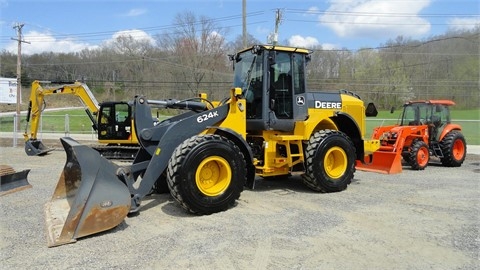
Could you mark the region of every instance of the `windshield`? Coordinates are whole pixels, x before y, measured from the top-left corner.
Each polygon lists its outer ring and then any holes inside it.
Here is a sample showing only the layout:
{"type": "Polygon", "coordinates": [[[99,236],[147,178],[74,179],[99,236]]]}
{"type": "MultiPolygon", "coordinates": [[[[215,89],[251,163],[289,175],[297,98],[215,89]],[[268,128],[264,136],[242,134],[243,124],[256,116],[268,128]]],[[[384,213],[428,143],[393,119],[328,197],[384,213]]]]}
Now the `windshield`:
{"type": "Polygon", "coordinates": [[[401,125],[424,125],[431,121],[432,110],[432,106],[430,104],[424,103],[418,103],[414,104],[410,104],[406,106],[405,106],[402,123],[401,125]]]}
{"type": "Polygon", "coordinates": [[[244,92],[255,83],[262,82],[262,53],[258,54],[254,54],[250,51],[245,51],[245,52],[238,54],[235,60],[234,69],[234,87],[242,88],[244,92]]]}

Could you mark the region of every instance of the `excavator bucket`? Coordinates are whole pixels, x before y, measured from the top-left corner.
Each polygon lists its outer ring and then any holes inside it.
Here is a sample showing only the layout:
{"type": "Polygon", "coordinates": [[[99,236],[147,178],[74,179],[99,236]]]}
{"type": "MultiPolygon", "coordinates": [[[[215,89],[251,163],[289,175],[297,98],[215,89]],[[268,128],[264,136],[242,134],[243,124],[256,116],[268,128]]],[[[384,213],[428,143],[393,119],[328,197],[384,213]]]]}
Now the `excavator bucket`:
{"type": "Polygon", "coordinates": [[[28,156],[42,156],[48,153],[49,152],[54,150],[54,148],[49,148],[44,145],[40,140],[27,140],[25,143],[25,151],[28,156]]]}
{"type": "Polygon", "coordinates": [[[356,168],[357,170],[373,172],[388,174],[396,174],[402,172],[402,159],[401,154],[397,152],[375,151],[372,158],[363,163],[357,161],[356,168]]]}
{"type": "Polygon", "coordinates": [[[121,223],[129,212],[131,203],[130,193],[126,185],[117,177],[116,173],[119,166],[100,156],[98,152],[70,138],[66,137],[60,139],[67,156],[67,160],[51,200],[45,204],[45,217],[48,247],[52,247],[75,242],[77,238],[108,230],[115,227],[121,223]]]}
{"type": "Polygon", "coordinates": [[[30,170],[24,170],[20,172],[16,172],[13,168],[7,165],[0,165],[0,197],[14,192],[33,187],[29,183],[27,177],[30,170]]]}

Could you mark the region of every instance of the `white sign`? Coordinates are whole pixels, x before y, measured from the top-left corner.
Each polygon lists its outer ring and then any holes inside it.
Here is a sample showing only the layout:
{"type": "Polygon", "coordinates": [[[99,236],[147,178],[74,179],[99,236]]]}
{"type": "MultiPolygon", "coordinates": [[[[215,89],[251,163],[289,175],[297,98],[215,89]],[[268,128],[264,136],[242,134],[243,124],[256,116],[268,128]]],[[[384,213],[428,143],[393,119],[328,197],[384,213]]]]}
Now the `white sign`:
{"type": "Polygon", "coordinates": [[[0,103],[4,103],[15,104],[17,103],[17,79],[15,78],[2,78],[4,77],[0,78],[0,103]]]}

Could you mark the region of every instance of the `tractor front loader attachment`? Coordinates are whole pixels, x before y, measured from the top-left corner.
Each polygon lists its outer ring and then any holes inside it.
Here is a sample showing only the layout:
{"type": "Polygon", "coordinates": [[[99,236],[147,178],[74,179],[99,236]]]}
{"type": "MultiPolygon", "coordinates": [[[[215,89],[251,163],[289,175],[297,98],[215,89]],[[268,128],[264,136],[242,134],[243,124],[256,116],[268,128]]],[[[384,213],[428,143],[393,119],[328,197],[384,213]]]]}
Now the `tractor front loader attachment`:
{"type": "Polygon", "coordinates": [[[391,174],[402,173],[402,157],[400,151],[386,151],[381,149],[374,152],[370,159],[365,161],[365,164],[357,160],[356,169],[362,171],[374,172],[378,173],[391,174]]]}
{"type": "Polygon", "coordinates": [[[122,222],[129,212],[131,203],[130,193],[125,183],[117,177],[116,172],[120,167],[100,156],[97,151],[66,137],[60,139],[67,156],[67,160],[51,200],[45,204],[45,216],[48,246],[51,247],[74,242],[78,238],[114,228],[122,222]]]}

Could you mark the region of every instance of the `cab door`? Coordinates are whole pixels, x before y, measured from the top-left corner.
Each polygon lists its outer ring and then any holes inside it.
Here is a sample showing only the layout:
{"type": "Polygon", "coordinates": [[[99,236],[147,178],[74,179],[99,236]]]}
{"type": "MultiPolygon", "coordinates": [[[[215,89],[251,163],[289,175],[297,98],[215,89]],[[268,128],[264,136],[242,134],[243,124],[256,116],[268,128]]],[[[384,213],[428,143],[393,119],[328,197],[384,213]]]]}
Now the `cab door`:
{"type": "Polygon", "coordinates": [[[305,120],[307,113],[307,108],[305,92],[305,55],[303,54],[288,52],[276,52],[275,63],[269,67],[269,86],[268,96],[269,102],[268,111],[268,124],[270,129],[285,131],[293,131],[295,125],[295,121],[300,120],[305,120]]]}
{"type": "Polygon", "coordinates": [[[101,140],[119,140],[124,141],[129,139],[131,135],[131,107],[125,102],[109,102],[107,103],[102,103],[100,109],[99,113],[98,130],[98,138],[101,140]]]}

